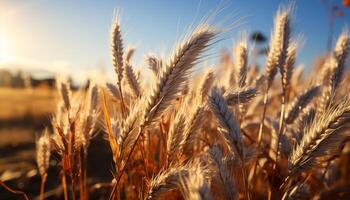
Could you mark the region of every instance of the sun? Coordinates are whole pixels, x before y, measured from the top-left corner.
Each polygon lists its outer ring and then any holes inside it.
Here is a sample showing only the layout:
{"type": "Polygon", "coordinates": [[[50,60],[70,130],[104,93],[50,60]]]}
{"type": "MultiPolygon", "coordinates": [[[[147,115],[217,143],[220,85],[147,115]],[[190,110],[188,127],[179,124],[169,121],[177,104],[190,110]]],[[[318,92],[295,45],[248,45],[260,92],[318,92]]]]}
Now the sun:
{"type": "Polygon", "coordinates": [[[12,53],[13,49],[13,42],[10,38],[0,34],[0,63],[6,63],[12,61],[13,59],[12,53]]]}

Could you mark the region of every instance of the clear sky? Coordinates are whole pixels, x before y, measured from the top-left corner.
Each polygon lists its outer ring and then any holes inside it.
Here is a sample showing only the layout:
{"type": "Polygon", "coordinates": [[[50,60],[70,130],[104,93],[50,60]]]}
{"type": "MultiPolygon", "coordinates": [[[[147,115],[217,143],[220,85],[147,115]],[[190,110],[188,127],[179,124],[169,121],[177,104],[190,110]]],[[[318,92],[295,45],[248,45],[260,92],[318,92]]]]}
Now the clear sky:
{"type": "MultiPolygon", "coordinates": [[[[123,35],[126,43],[137,47],[137,51],[134,64],[140,68],[144,66],[142,60],[144,54],[151,52],[168,52],[178,38],[185,33],[190,25],[199,21],[204,17],[212,13],[213,9],[226,5],[224,10],[215,17],[217,22],[224,21],[228,24],[240,22],[225,36],[225,40],[217,45],[217,48],[225,47],[231,48],[238,34],[244,31],[249,32],[259,30],[269,37],[273,23],[273,17],[278,9],[278,5],[288,1],[266,0],[176,0],[0,0],[0,66],[18,67],[28,70],[38,69],[66,73],[72,73],[83,76],[88,72],[94,71],[99,66],[104,66],[108,74],[112,73],[109,49],[109,35],[114,9],[121,9],[123,35]]],[[[294,27],[294,34],[303,36],[304,44],[298,56],[298,62],[308,65],[319,53],[325,53],[328,27],[325,5],[319,0],[296,0],[294,27]]],[[[346,24],[350,23],[350,8],[341,7],[345,16],[336,19],[334,39],[346,24]]],[[[341,0],[334,1],[341,6],[341,0]]]]}

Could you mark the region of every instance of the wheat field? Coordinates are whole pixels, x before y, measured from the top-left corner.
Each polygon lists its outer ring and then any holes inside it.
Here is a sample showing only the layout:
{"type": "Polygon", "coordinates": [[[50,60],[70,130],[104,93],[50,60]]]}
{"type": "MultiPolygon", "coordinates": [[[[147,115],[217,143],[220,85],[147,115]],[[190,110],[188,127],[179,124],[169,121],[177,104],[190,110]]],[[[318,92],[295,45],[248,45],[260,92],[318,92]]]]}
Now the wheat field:
{"type": "MultiPolygon", "coordinates": [[[[41,183],[37,198],[41,200],[47,198],[46,181],[53,167],[59,172],[55,174],[56,183],[61,189],[59,199],[75,199],[88,200],[93,190],[102,190],[98,199],[183,199],[187,200],[236,199],[350,199],[350,169],[349,126],[350,122],[349,75],[346,69],[350,43],[350,35],[345,27],[332,50],[320,62],[307,72],[296,64],[300,42],[293,31],[293,6],[281,6],[275,17],[270,44],[263,68],[254,65],[250,46],[245,38],[238,42],[231,52],[222,53],[219,65],[199,73],[208,51],[222,38],[224,30],[214,25],[204,22],[195,27],[176,47],[167,59],[154,55],[144,55],[151,77],[144,77],[132,67],[133,54],[137,50],[124,43],[120,22],[117,18],[111,26],[111,52],[115,76],[114,83],[92,84],[88,90],[72,92],[68,83],[63,79],[56,84],[60,97],[55,104],[54,115],[50,118],[51,123],[36,141],[36,160],[41,183]],[[98,137],[104,137],[104,144],[110,149],[113,162],[110,166],[110,182],[102,183],[89,177],[89,162],[94,162],[94,157],[88,156],[90,143],[98,137]],[[149,78],[151,83],[145,84],[149,78]]],[[[6,188],[20,198],[29,198],[25,193],[15,188],[6,188]]],[[[46,109],[51,106],[42,106],[46,109]]]]}

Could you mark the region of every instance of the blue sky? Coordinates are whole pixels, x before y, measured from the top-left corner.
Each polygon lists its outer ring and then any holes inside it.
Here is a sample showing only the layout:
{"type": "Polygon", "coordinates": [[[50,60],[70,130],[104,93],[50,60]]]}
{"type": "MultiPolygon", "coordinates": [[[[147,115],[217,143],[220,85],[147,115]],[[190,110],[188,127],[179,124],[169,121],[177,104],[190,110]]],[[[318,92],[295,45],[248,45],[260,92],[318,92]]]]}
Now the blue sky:
{"type": "MultiPolygon", "coordinates": [[[[126,44],[136,46],[137,50],[134,64],[143,68],[142,58],[145,53],[154,52],[154,53],[167,52],[173,47],[175,41],[186,32],[191,24],[195,24],[204,17],[210,15],[215,8],[225,5],[225,9],[216,16],[216,22],[225,21],[226,25],[239,22],[232,30],[225,35],[225,40],[215,46],[215,51],[223,47],[231,48],[240,33],[259,30],[269,37],[273,23],[273,18],[280,4],[288,2],[273,0],[266,1],[256,0],[213,0],[209,1],[187,0],[95,0],[0,0],[0,61],[3,60],[2,67],[11,62],[25,69],[40,69],[79,74],[94,70],[98,66],[103,65],[108,73],[112,73],[109,51],[109,33],[114,9],[120,9],[122,18],[122,30],[126,44]],[[5,41],[6,45],[1,45],[1,41],[5,41]]],[[[298,63],[311,64],[315,57],[326,50],[327,30],[327,19],[325,6],[318,0],[295,0],[294,34],[303,36],[304,44],[298,55],[298,63]]],[[[336,18],[334,40],[344,26],[350,22],[350,8],[342,8],[345,17],[336,18]]],[[[211,60],[215,62],[216,53],[211,60]]],[[[336,3],[341,4],[341,0],[337,0],[336,3]]]]}

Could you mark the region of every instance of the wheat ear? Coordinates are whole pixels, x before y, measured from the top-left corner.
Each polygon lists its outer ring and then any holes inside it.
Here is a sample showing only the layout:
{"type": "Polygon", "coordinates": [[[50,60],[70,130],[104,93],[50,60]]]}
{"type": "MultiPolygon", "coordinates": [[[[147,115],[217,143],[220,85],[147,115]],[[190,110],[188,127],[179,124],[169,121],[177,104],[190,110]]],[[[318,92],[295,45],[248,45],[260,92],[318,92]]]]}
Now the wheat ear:
{"type": "Polygon", "coordinates": [[[140,82],[135,73],[130,63],[128,62],[124,64],[125,74],[125,79],[128,84],[129,85],[134,96],[138,98],[141,97],[142,93],[141,94],[141,90],[142,92],[140,82]]]}
{"type": "Polygon", "coordinates": [[[109,92],[114,98],[119,100],[121,98],[118,88],[115,84],[110,83],[106,83],[106,88],[107,88],[109,92]]]}
{"type": "Polygon", "coordinates": [[[82,142],[84,149],[85,153],[87,153],[87,149],[89,146],[91,137],[93,133],[98,116],[99,112],[98,113],[99,97],[99,90],[97,85],[93,85],[89,90],[89,100],[88,104],[87,113],[86,112],[83,121],[82,119],[83,134],[82,132],[83,137],[83,141],[82,142]]]}
{"type": "Polygon", "coordinates": [[[336,60],[336,64],[332,66],[331,75],[331,81],[330,83],[333,88],[338,88],[339,85],[342,79],[343,74],[345,67],[345,62],[347,58],[349,53],[350,43],[350,37],[348,31],[349,30],[344,30],[340,36],[339,37],[336,44],[334,52],[334,56],[336,60]]]}
{"type": "Polygon", "coordinates": [[[208,69],[210,70],[207,70],[202,79],[200,85],[199,94],[201,98],[202,101],[205,101],[210,90],[214,82],[215,78],[214,70],[212,69],[208,69]]]}
{"type": "Polygon", "coordinates": [[[332,152],[339,144],[344,138],[343,132],[347,125],[349,125],[350,119],[350,104],[348,100],[344,101],[336,106],[330,108],[315,120],[313,123],[304,134],[299,144],[295,148],[292,152],[291,156],[289,159],[289,165],[290,175],[302,172],[310,168],[316,164],[318,158],[332,153],[332,152]]]}
{"type": "Polygon", "coordinates": [[[128,47],[125,52],[123,60],[125,60],[122,62],[126,63],[130,63],[131,58],[132,58],[135,52],[135,48],[131,47],[128,47]]]}
{"type": "Polygon", "coordinates": [[[202,104],[200,98],[199,99],[195,99],[195,104],[190,111],[189,115],[186,121],[186,125],[184,130],[183,139],[180,146],[180,152],[184,154],[188,154],[191,148],[191,145],[195,139],[197,134],[195,134],[199,131],[204,114],[205,108],[202,104]]]}
{"type": "Polygon", "coordinates": [[[326,68],[324,72],[323,83],[322,94],[318,108],[318,113],[321,113],[328,107],[331,100],[330,97],[334,95],[336,90],[341,82],[343,78],[343,72],[345,68],[345,61],[348,55],[350,46],[350,38],[349,34],[346,29],[339,37],[337,41],[336,46],[333,53],[328,59],[325,64],[326,68]]]}
{"type": "Polygon", "coordinates": [[[44,131],[44,132],[37,142],[36,146],[37,150],[36,154],[36,158],[39,170],[41,176],[44,176],[47,172],[48,166],[49,168],[49,163],[51,148],[50,137],[47,130],[44,131]]]}
{"type": "Polygon", "coordinates": [[[116,21],[112,24],[111,33],[111,50],[112,60],[115,72],[116,72],[117,76],[118,85],[122,83],[121,82],[123,78],[123,70],[124,72],[123,64],[123,60],[124,50],[122,37],[121,35],[120,24],[118,20],[114,20],[116,21]]]}
{"type": "Polygon", "coordinates": [[[287,53],[288,43],[289,45],[290,29],[290,17],[289,15],[291,11],[290,8],[285,9],[285,8],[279,10],[275,18],[275,21],[274,32],[272,36],[269,53],[268,54],[266,64],[266,74],[268,82],[268,87],[270,87],[275,76],[277,72],[277,69],[282,67],[284,64],[287,53]]]}
{"type": "MultiPolygon", "coordinates": [[[[217,186],[217,188],[220,192],[221,196],[225,199],[233,200],[238,199],[238,190],[233,178],[227,165],[224,161],[223,153],[221,148],[217,145],[215,145],[211,148],[210,148],[208,152],[209,156],[209,160],[210,162],[214,167],[216,174],[213,179],[218,182],[220,186],[217,186]]],[[[212,186],[215,188],[216,184],[212,186]]]]}
{"type": "Polygon", "coordinates": [[[188,177],[188,174],[191,169],[190,163],[185,165],[181,165],[171,166],[169,169],[162,171],[155,177],[151,180],[148,192],[146,199],[150,200],[159,198],[161,195],[167,192],[175,189],[178,188],[179,183],[181,178],[188,177]]]}
{"type": "Polygon", "coordinates": [[[158,58],[154,55],[147,55],[145,58],[146,61],[149,67],[149,68],[157,78],[159,74],[162,70],[163,65],[162,60],[158,58]]]}
{"type": "Polygon", "coordinates": [[[234,50],[235,54],[236,62],[235,64],[237,75],[235,79],[239,88],[244,87],[246,83],[247,72],[248,56],[247,42],[245,41],[241,41],[235,48],[234,50]]]}
{"type": "Polygon", "coordinates": [[[239,126],[234,118],[233,113],[229,109],[226,101],[224,97],[218,88],[214,87],[212,90],[211,94],[208,99],[208,103],[211,110],[214,114],[216,118],[219,125],[219,130],[230,152],[236,155],[240,158],[241,164],[242,173],[244,185],[246,198],[249,200],[250,196],[248,182],[246,173],[245,168],[245,155],[243,145],[243,141],[239,126]]]}
{"type": "Polygon", "coordinates": [[[306,90],[299,96],[294,99],[286,113],[285,117],[285,121],[287,124],[291,124],[292,123],[298,118],[300,111],[302,111],[311,101],[314,97],[316,97],[319,92],[320,87],[318,86],[312,86],[306,90]]]}
{"type": "Polygon", "coordinates": [[[124,50],[122,37],[120,28],[120,24],[119,19],[117,19],[113,22],[112,26],[111,37],[111,49],[112,61],[114,68],[115,71],[117,75],[117,83],[121,101],[120,104],[122,115],[125,116],[126,114],[126,107],[124,101],[122,86],[122,81],[124,73],[124,50]]]}
{"type": "Polygon", "coordinates": [[[65,108],[67,111],[70,110],[71,106],[72,102],[71,104],[71,92],[72,94],[69,83],[61,81],[60,82],[58,88],[60,92],[61,97],[64,103],[65,108]]]}
{"type": "Polygon", "coordinates": [[[194,32],[187,41],[183,43],[176,49],[174,54],[172,58],[158,78],[155,88],[151,93],[148,99],[147,104],[144,111],[144,120],[143,124],[145,125],[159,118],[161,114],[169,107],[171,101],[175,99],[179,94],[179,93],[186,81],[193,67],[196,63],[200,57],[201,53],[205,50],[211,45],[211,41],[214,39],[217,34],[217,32],[210,27],[205,25],[200,25],[194,32]]]}
{"type": "Polygon", "coordinates": [[[189,171],[188,177],[182,178],[180,178],[180,190],[185,200],[214,200],[214,198],[210,190],[210,186],[208,182],[206,181],[204,171],[207,171],[204,167],[199,164],[198,165],[194,167],[194,169],[189,171]]]}
{"type": "Polygon", "coordinates": [[[235,105],[248,103],[255,98],[258,94],[258,92],[256,88],[254,87],[247,87],[240,90],[241,91],[232,92],[229,90],[226,92],[225,92],[224,96],[226,100],[228,105],[233,106],[235,105]]]}
{"type": "Polygon", "coordinates": [[[297,127],[297,136],[296,134],[297,143],[300,143],[300,141],[305,131],[313,122],[316,116],[316,110],[312,107],[308,107],[299,118],[298,120],[297,127]]]}
{"type": "Polygon", "coordinates": [[[241,158],[243,158],[243,143],[242,136],[240,132],[240,129],[234,118],[233,114],[228,107],[227,103],[225,99],[220,91],[216,86],[212,90],[211,94],[208,99],[208,103],[211,110],[215,116],[220,127],[219,129],[222,134],[223,137],[227,146],[232,153],[235,154],[241,158]]]}
{"type": "Polygon", "coordinates": [[[185,127],[186,123],[185,125],[186,118],[184,114],[182,112],[184,111],[178,111],[178,112],[174,118],[174,119],[171,125],[168,133],[167,144],[167,164],[169,165],[176,157],[177,153],[180,148],[180,144],[183,139],[183,136],[185,127]]]}
{"type": "Polygon", "coordinates": [[[44,190],[47,175],[47,171],[49,167],[49,163],[51,152],[51,144],[50,137],[47,131],[46,129],[39,139],[36,144],[36,159],[39,171],[40,174],[42,179],[41,182],[40,196],[40,200],[43,200],[44,198],[44,190]]]}

